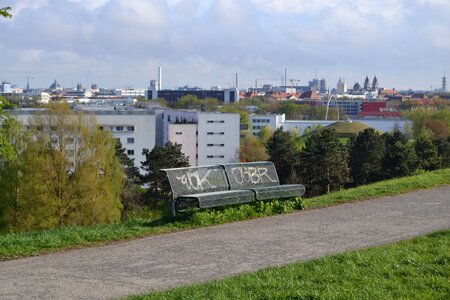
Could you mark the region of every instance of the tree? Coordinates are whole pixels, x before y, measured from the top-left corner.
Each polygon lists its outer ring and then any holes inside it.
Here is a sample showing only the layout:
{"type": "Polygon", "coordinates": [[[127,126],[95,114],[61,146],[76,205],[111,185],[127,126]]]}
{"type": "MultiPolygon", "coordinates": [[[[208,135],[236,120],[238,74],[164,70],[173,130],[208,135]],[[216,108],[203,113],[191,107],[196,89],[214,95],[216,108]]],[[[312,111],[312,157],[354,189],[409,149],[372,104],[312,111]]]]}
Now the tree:
{"type": "Polygon", "coordinates": [[[141,164],[141,168],[145,173],[142,177],[142,183],[149,185],[149,190],[153,195],[157,195],[161,191],[166,194],[170,189],[167,182],[166,175],[159,170],[169,168],[189,167],[188,158],[182,153],[180,144],[168,142],[164,147],[157,145],[150,151],[147,149],[143,149],[143,155],[145,156],[145,160],[141,164]]]}
{"type": "Polygon", "coordinates": [[[134,184],[138,184],[140,181],[140,175],[138,167],[136,167],[134,161],[127,156],[126,151],[119,139],[116,141],[115,150],[115,155],[120,164],[122,168],[122,170],[126,177],[127,181],[128,181],[134,184]]]}
{"type": "Polygon", "coordinates": [[[439,156],[437,147],[433,143],[431,139],[424,136],[419,138],[415,141],[414,146],[415,152],[418,158],[418,168],[429,171],[434,170],[440,168],[442,162],[439,156]]]}
{"type": "Polygon", "coordinates": [[[399,131],[395,131],[391,133],[387,133],[383,134],[383,138],[385,142],[385,146],[386,152],[384,157],[382,161],[383,177],[387,179],[400,177],[409,175],[417,169],[417,156],[412,145],[408,141],[404,134],[399,131]]]}
{"type": "Polygon", "coordinates": [[[23,130],[15,131],[14,143],[17,159],[6,164],[10,189],[7,191],[14,205],[8,209],[13,210],[16,216],[14,227],[19,230],[32,230],[49,228],[68,225],[87,225],[120,221],[122,207],[119,197],[122,187],[123,174],[114,154],[115,150],[115,143],[109,132],[99,130],[95,120],[80,113],[74,114],[66,104],[53,104],[46,110],[30,118],[28,131],[23,130]]]}
{"type": "Polygon", "coordinates": [[[436,147],[438,154],[441,159],[443,169],[444,168],[449,168],[450,166],[450,137],[446,137],[448,138],[437,138],[433,139],[433,143],[436,147]]]}
{"type": "Polygon", "coordinates": [[[244,139],[241,139],[240,148],[240,156],[241,162],[248,162],[263,161],[268,159],[268,154],[267,156],[266,150],[263,144],[254,136],[249,132],[245,134],[244,139]]]}
{"type": "Polygon", "coordinates": [[[288,132],[283,131],[283,128],[278,128],[274,133],[269,139],[266,146],[266,150],[269,156],[269,160],[273,162],[276,168],[281,183],[286,183],[290,177],[294,177],[294,170],[298,163],[298,157],[299,153],[297,149],[294,141],[288,132]]]}
{"type": "Polygon", "coordinates": [[[307,191],[308,196],[313,196],[331,192],[342,188],[347,181],[348,177],[347,156],[347,151],[345,146],[340,143],[335,134],[335,129],[322,129],[314,132],[309,139],[306,140],[304,149],[300,152],[300,163],[298,167],[298,172],[307,191]]]}
{"type": "Polygon", "coordinates": [[[123,183],[123,187],[122,192],[120,196],[121,202],[123,206],[122,214],[122,218],[126,217],[127,213],[133,211],[134,208],[142,205],[141,200],[141,195],[139,191],[140,177],[139,169],[135,165],[133,160],[128,157],[126,153],[126,149],[121,144],[120,140],[117,140],[115,148],[115,155],[121,166],[123,172],[125,176],[123,183]]]}
{"type": "Polygon", "coordinates": [[[350,174],[353,180],[355,186],[367,184],[381,179],[382,177],[381,163],[384,156],[385,149],[384,148],[384,141],[380,135],[372,128],[368,128],[359,133],[355,140],[351,143],[349,151],[349,162],[350,174]]]}
{"type": "Polygon", "coordinates": [[[260,131],[258,135],[258,137],[260,141],[263,145],[267,145],[267,143],[274,133],[274,129],[269,125],[268,126],[264,126],[260,131]]]}
{"type": "Polygon", "coordinates": [[[0,161],[4,160],[11,159],[14,151],[8,139],[8,132],[11,127],[13,121],[12,120],[4,109],[11,106],[7,100],[0,96],[0,161]]]}
{"type": "Polygon", "coordinates": [[[11,7],[2,7],[4,8],[0,8],[0,16],[7,18],[11,18],[12,16],[9,12],[11,9],[11,7]]]}

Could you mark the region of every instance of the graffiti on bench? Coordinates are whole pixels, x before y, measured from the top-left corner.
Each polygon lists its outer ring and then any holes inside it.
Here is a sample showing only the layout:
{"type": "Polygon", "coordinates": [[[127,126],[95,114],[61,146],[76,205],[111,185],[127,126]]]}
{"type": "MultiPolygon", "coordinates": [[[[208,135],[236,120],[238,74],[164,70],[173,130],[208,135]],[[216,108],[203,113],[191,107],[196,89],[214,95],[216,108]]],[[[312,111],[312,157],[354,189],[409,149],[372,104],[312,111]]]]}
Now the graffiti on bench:
{"type": "Polygon", "coordinates": [[[187,170],[184,174],[176,176],[176,179],[186,188],[191,191],[193,190],[196,191],[202,191],[205,189],[213,189],[217,187],[211,183],[210,180],[210,176],[211,172],[217,172],[217,170],[211,169],[209,169],[202,177],[199,173],[198,170],[187,170]]]}
{"type": "Polygon", "coordinates": [[[239,167],[235,167],[230,170],[233,176],[233,180],[238,184],[251,183],[251,184],[274,183],[279,182],[268,174],[270,170],[266,167],[261,167],[241,166],[239,167]]]}

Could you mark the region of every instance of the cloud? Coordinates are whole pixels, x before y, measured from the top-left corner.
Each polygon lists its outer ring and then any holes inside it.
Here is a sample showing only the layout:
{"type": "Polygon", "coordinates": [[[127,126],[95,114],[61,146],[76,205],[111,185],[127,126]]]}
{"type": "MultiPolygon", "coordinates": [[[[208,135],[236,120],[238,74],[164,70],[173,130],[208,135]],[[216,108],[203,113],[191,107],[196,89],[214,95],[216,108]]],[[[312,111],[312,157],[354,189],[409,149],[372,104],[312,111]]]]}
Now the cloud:
{"type": "MultiPolygon", "coordinates": [[[[61,81],[71,82],[70,78],[94,81],[110,86],[128,84],[146,86],[148,81],[156,76],[156,68],[161,65],[167,73],[165,83],[170,86],[186,83],[207,86],[219,83],[238,71],[242,82],[251,83],[256,78],[280,78],[286,65],[292,77],[308,81],[317,66],[324,77],[330,76],[330,81],[349,74],[383,73],[392,72],[392,78],[403,78],[411,66],[420,61],[422,65],[436,65],[447,59],[450,23],[448,16],[449,1],[445,0],[320,0],[132,0],[11,0],[4,3],[13,7],[13,20],[0,20],[1,41],[0,75],[5,78],[33,72],[36,84],[40,79],[47,86],[55,77],[62,76],[61,81]]],[[[409,80],[417,82],[413,75],[409,75],[409,80]]]]}

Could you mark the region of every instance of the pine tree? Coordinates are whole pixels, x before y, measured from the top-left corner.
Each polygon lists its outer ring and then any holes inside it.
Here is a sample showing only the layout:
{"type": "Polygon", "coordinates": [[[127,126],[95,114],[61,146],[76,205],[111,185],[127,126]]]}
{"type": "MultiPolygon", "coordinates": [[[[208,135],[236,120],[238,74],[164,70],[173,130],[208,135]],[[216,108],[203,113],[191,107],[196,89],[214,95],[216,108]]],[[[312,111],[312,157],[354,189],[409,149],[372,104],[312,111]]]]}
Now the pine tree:
{"type": "Polygon", "coordinates": [[[141,162],[141,167],[145,173],[142,177],[142,183],[149,185],[149,190],[151,194],[156,195],[162,192],[164,195],[170,191],[165,173],[160,172],[161,169],[170,168],[188,167],[189,165],[188,158],[181,152],[181,145],[168,142],[164,147],[157,145],[150,151],[147,149],[142,150],[145,157],[145,161],[141,162]]]}
{"type": "Polygon", "coordinates": [[[350,174],[353,180],[353,184],[356,186],[374,182],[381,179],[382,175],[381,166],[381,162],[384,156],[385,149],[384,148],[384,142],[381,136],[372,128],[368,128],[359,133],[357,137],[353,141],[349,143],[349,162],[350,174]]]}
{"type": "Polygon", "coordinates": [[[418,168],[429,171],[431,170],[435,170],[441,167],[442,161],[438,153],[437,147],[433,144],[432,140],[424,136],[421,136],[415,141],[414,146],[415,152],[418,158],[418,168]]]}
{"type": "Polygon", "coordinates": [[[271,138],[267,142],[266,150],[269,156],[269,160],[273,162],[275,166],[281,183],[287,183],[289,178],[292,177],[296,166],[298,165],[299,152],[296,147],[295,143],[293,139],[288,132],[283,131],[283,128],[278,128],[274,133],[271,138]]]}
{"type": "Polygon", "coordinates": [[[116,142],[115,151],[115,155],[119,162],[125,175],[126,175],[126,179],[130,182],[134,184],[138,184],[140,180],[140,175],[139,170],[135,165],[134,161],[128,157],[126,153],[126,149],[125,149],[119,139],[116,142]]]}
{"type": "Polygon", "coordinates": [[[395,131],[391,133],[387,133],[383,134],[383,138],[385,142],[385,146],[386,152],[384,157],[382,161],[383,177],[387,179],[400,177],[409,175],[417,169],[418,163],[418,159],[413,147],[408,141],[405,135],[399,131],[395,131]]]}
{"type": "Polygon", "coordinates": [[[432,143],[436,146],[438,153],[438,154],[441,159],[443,169],[444,168],[449,168],[450,166],[450,137],[446,137],[448,138],[435,138],[432,143]]]}
{"type": "Polygon", "coordinates": [[[121,202],[123,206],[122,215],[122,219],[126,218],[128,213],[133,211],[133,209],[142,205],[141,193],[139,192],[140,186],[137,184],[140,184],[140,176],[139,169],[135,165],[133,160],[129,158],[126,153],[126,149],[121,144],[120,140],[116,140],[115,155],[121,166],[125,177],[124,179],[122,192],[120,196],[121,202]]]}
{"type": "Polygon", "coordinates": [[[337,190],[343,187],[348,178],[347,153],[346,147],[339,142],[333,129],[325,129],[315,131],[310,138],[306,140],[304,149],[300,152],[300,163],[298,168],[298,172],[306,189],[308,196],[314,196],[337,190]]]}

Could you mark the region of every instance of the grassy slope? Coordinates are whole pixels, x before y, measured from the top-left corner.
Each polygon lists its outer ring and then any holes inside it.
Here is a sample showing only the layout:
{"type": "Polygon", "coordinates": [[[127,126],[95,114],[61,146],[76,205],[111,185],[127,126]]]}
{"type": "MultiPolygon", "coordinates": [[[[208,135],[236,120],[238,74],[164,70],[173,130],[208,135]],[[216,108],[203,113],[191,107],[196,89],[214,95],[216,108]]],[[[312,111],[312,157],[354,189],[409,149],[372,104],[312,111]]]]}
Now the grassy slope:
{"type": "MultiPolygon", "coordinates": [[[[65,249],[83,247],[108,243],[108,242],[170,232],[198,227],[207,226],[289,212],[296,208],[295,203],[291,205],[285,205],[286,201],[274,202],[268,203],[257,203],[212,210],[199,211],[189,215],[181,216],[175,219],[148,220],[140,219],[135,219],[119,224],[100,225],[89,227],[69,227],[33,233],[13,233],[0,235],[0,260],[4,260],[50,252],[65,249]]],[[[397,194],[419,189],[430,188],[450,183],[450,169],[445,169],[409,177],[381,182],[348,190],[341,191],[318,197],[305,200],[307,208],[316,208],[343,203],[397,194]]]]}
{"type": "Polygon", "coordinates": [[[450,299],[450,287],[449,283],[450,273],[450,231],[443,231],[411,240],[383,246],[329,256],[311,261],[294,263],[283,267],[269,268],[253,273],[235,276],[223,280],[183,287],[164,292],[151,294],[146,296],[135,296],[130,299],[450,299]]]}

